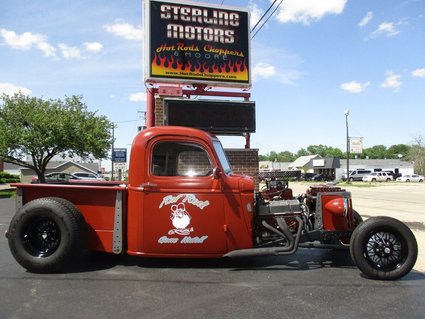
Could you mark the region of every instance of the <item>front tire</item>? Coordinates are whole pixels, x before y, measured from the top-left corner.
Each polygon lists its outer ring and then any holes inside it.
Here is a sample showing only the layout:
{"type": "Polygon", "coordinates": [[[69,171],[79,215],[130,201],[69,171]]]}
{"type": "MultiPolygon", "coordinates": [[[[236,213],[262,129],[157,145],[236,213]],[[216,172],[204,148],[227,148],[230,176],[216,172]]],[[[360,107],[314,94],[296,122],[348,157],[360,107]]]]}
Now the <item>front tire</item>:
{"type": "Polygon", "coordinates": [[[17,211],[10,224],[8,235],[9,246],[13,256],[19,264],[30,272],[43,273],[49,273],[57,271],[76,259],[82,250],[82,236],[80,224],[80,217],[63,203],[52,198],[42,198],[31,201],[17,211]]]}
{"type": "Polygon", "coordinates": [[[362,217],[357,211],[353,209],[353,215],[355,226],[356,227],[363,222],[363,218],[362,217]]]}
{"type": "Polygon", "coordinates": [[[411,230],[403,223],[394,218],[386,217],[374,217],[368,219],[360,224],[353,232],[350,243],[350,253],[353,260],[361,271],[368,277],[372,279],[387,280],[393,280],[398,279],[410,272],[416,262],[418,251],[416,240],[411,230]]]}

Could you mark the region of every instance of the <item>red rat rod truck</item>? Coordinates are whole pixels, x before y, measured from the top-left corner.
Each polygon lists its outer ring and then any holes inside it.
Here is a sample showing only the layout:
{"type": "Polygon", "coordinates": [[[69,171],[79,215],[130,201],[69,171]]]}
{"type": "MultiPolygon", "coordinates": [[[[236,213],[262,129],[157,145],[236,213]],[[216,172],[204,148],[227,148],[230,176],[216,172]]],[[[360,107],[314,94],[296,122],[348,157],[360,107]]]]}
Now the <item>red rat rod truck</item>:
{"type": "Polygon", "coordinates": [[[11,251],[17,262],[29,271],[45,273],[57,271],[72,261],[84,250],[149,257],[184,258],[212,258],[294,254],[298,247],[346,248],[361,271],[370,278],[391,280],[400,278],[410,272],[417,258],[417,242],[411,230],[398,220],[387,217],[375,217],[362,221],[360,216],[352,207],[351,194],[335,186],[311,186],[305,194],[294,197],[287,183],[269,178],[266,187],[255,195],[253,178],[234,174],[219,140],[206,132],[190,128],[169,126],[146,129],[136,136],[132,145],[128,184],[102,182],[74,183],[63,185],[39,184],[13,184],[17,189],[17,210],[6,233],[11,251]]]}

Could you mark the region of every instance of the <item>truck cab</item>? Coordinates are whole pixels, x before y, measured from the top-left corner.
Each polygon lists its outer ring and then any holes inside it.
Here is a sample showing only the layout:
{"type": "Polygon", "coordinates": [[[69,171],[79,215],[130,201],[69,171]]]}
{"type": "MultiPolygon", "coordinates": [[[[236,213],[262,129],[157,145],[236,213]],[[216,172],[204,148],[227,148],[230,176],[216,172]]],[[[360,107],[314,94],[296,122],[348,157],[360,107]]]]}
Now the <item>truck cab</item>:
{"type": "Polygon", "coordinates": [[[128,232],[127,237],[129,254],[158,255],[164,256],[168,254],[197,255],[221,255],[230,250],[252,247],[252,224],[254,201],[254,184],[252,178],[233,173],[220,141],[215,137],[202,131],[179,127],[170,128],[158,127],[140,133],[133,142],[131,155],[128,191],[128,232]]]}

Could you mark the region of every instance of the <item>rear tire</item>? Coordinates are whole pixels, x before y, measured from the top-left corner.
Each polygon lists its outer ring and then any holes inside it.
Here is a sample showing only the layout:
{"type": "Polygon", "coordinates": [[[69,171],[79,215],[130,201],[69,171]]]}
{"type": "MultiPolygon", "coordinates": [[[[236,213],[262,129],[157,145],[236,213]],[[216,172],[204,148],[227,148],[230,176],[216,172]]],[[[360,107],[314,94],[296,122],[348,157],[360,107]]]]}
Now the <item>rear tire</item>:
{"type": "Polygon", "coordinates": [[[412,231],[403,223],[394,218],[386,217],[374,217],[368,219],[360,224],[353,232],[350,242],[350,253],[353,260],[364,275],[372,279],[389,280],[399,279],[411,271],[416,261],[418,252],[417,243],[412,231]]]}
{"type": "Polygon", "coordinates": [[[49,273],[57,271],[76,259],[82,250],[82,235],[80,226],[83,219],[81,215],[76,209],[74,211],[64,203],[53,198],[41,198],[32,201],[24,205],[13,217],[9,227],[8,240],[9,246],[13,256],[19,264],[30,272],[43,273],[49,273]]]}

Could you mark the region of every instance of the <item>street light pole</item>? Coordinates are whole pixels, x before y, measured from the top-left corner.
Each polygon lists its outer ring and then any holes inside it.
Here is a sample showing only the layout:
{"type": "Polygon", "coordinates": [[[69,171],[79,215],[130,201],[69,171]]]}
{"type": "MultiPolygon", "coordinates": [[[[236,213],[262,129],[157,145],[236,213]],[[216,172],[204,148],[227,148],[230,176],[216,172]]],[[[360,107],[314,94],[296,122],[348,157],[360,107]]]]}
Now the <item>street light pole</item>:
{"type": "Polygon", "coordinates": [[[111,181],[115,180],[114,179],[114,144],[115,138],[114,133],[115,127],[115,123],[113,123],[112,130],[112,137],[111,154],[111,181]]]}
{"type": "Polygon", "coordinates": [[[350,110],[348,108],[345,112],[346,124],[346,146],[347,164],[346,173],[347,179],[347,183],[349,183],[350,182],[349,177],[349,165],[350,147],[349,133],[348,122],[348,115],[350,114],[350,110]]]}

